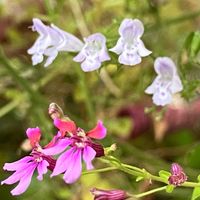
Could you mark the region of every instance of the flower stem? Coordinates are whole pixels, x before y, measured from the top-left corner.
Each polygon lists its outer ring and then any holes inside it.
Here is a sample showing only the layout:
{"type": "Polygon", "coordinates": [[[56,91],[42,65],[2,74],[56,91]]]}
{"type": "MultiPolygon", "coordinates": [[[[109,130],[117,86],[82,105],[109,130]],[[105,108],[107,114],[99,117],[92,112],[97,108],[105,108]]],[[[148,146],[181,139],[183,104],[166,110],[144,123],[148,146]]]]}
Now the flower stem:
{"type": "Polygon", "coordinates": [[[187,187],[200,187],[200,183],[190,182],[186,182],[184,183],[180,186],[187,187]]]}
{"type": "Polygon", "coordinates": [[[89,170],[89,171],[82,172],[82,175],[84,175],[98,173],[110,171],[118,169],[117,167],[109,167],[105,168],[93,170],[89,170]]]}
{"type": "Polygon", "coordinates": [[[135,195],[133,195],[133,197],[138,198],[140,198],[154,193],[165,190],[167,186],[162,186],[164,187],[158,187],[160,188],[153,189],[149,191],[145,192],[135,195]]]}
{"type": "Polygon", "coordinates": [[[79,78],[79,82],[82,92],[83,90],[84,96],[84,101],[86,108],[90,121],[91,125],[96,119],[95,114],[94,112],[92,99],[92,95],[90,95],[87,85],[84,72],[80,69],[80,67],[76,66],[78,67],[75,67],[78,77],[79,76],[78,80],[79,78]]]}

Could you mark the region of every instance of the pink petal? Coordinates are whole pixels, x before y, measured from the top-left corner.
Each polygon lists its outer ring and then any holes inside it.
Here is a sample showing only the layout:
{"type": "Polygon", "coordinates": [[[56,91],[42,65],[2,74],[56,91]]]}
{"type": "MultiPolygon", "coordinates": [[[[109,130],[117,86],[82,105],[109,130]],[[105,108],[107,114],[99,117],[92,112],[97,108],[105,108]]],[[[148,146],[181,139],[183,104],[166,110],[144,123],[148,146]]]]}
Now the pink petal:
{"type": "Polygon", "coordinates": [[[30,184],[34,171],[37,166],[38,165],[34,165],[29,168],[27,170],[23,177],[21,178],[19,183],[11,192],[12,195],[19,195],[26,191],[28,187],[30,184]]]}
{"type": "Polygon", "coordinates": [[[45,160],[44,160],[40,162],[37,167],[38,173],[37,179],[40,181],[43,180],[43,174],[46,174],[48,170],[47,168],[49,165],[49,163],[45,160]]]}
{"type": "Polygon", "coordinates": [[[87,131],[87,136],[88,136],[95,139],[103,139],[106,135],[107,130],[104,126],[102,121],[100,120],[99,120],[95,128],[91,130],[88,132],[87,131]]]}
{"type": "Polygon", "coordinates": [[[33,166],[35,166],[35,163],[32,162],[32,163],[25,164],[24,166],[20,168],[14,173],[6,179],[0,183],[2,184],[0,185],[7,184],[9,185],[17,182],[23,177],[27,170],[33,166]]]}
{"type": "Polygon", "coordinates": [[[3,169],[6,170],[11,171],[15,171],[22,167],[27,163],[32,160],[33,160],[33,157],[31,156],[25,156],[25,157],[17,161],[10,163],[5,163],[3,169]]]}
{"type": "Polygon", "coordinates": [[[37,145],[40,140],[41,134],[41,133],[40,129],[37,127],[35,128],[28,128],[26,132],[27,136],[29,139],[32,147],[35,147],[36,143],[37,145]]]}
{"type": "Polygon", "coordinates": [[[58,132],[48,144],[44,147],[45,149],[48,148],[53,147],[57,142],[61,136],[61,134],[58,130],[58,132]]]}
{"type": "Polygon", "coordinates": [[[71,184],[75,182],[81,175],[82,169],[82,165],[81,161],[82,151],[81,149],[77,149],[77,151],[73,153],[72,160],[70,166],[65,173],[63,179],[64,179],[66,183],[71,184]]]}
{"type": "Polygon", "coordinates": [[[75,148],[71,148],[71,149],[67,151],[60,156],[59,157],[56,162],[56,165],[54,169],[52,175],[51,173],[51,177],[55,176],[62,173],[66,171],[72,161],[71,160],[73,155],[74,149],[75,148]]]}
{"type": "Polygon", "coordinates": [[[53,147],[47,148],[42,150],[42,154],[43,153],[46,155],[55,155],[60,153],[66,149],[71,143],[71,140],[69,139],[60,139],[53,147]]]}
{"type": "Polygon", "coordinates": [[[83,160],[85,161],[87,170],[90,170],[94,168],[91,162],[95,157],[96,155],[96,151],[92,148],[90,146],[86,146],[83,151],[83,160]]]}
{"type": "Polygon", "coordinates": [[[76,130],[76,126],[74,122],[72,121],[63,121],[60,119],[56,118],[55,120],[54,118],[54,125],[63,133],[70,132],[74,133],[76,130]]]}

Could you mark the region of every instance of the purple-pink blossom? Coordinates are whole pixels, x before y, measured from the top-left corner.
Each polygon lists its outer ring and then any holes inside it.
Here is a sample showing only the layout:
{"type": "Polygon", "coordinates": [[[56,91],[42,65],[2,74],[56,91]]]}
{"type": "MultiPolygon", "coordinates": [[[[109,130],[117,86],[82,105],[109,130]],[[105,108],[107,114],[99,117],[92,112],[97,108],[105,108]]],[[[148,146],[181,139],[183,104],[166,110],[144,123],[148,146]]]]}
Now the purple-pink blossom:
{"type": "Polygon", "coordinates": [[[140,58],[143,57],[147,56],[152,53],[145,47],[143,42],[141,38],[144,32],[144,28],[143,24],[140,20],[136,19],[124,19],[121,24],[119,28],[119,33],[120,37],[117,42],[117,43],[113,48],[109,49],[111,51],[119,55],[118,61],[122,64],[127,65],[135,65],[141,63],[142,59],[140,58]]]}
{"type": "Polygon", "coordinates": [[[106,190],[95,188],[91,189],[90,191],[94,196],[94,200],[124,200],[129,198],[130,196],[123,190],[119,190],[115,189],[111,190],[106,190]]]}
{"type": "Polygon", "coordinates": [[[179,186],[185,182],[186,180],[187,182],[187,177],[182,168],[179,164],[175,163],[174,162],[171,166],[171,175],[168,180],[170,184],[177,186],[179,186]]]}
{"type": "MultiPolygon", "coordinates": [[[[93,169],[92,161],[96,156],[100,156],[100,154],[104,155],[103,147],[99,144],[92,141],[92,138],[99,139],[103,139],[106,135],[106,129],[101,121],[98,121],[96,127],[90,131],[86,132],[80,128],[76,128],[76,131],[72,133],[73,135],[69,137],[64,137],[66,138],[61,137],[52,147],[41,150],[46,155],[54,155],[62,153],[58,158],[54,169],[51,177],[64,173],[63,178],[65,182],[69,184],[73,183],[80,177],[82,170],[82,158],[86,165],[86,169],[89,170],[93,169]]],[[[64,131],[63,127],[67,128],[67,121],[63,121],[59,119],[54,119],[54,123],[60,131],[64,131]],[[66,122],[66,126],[64,125],[66,122]]]]}
{"type": "Polygon", "coordinates": [[[5,163],[3,169],[9,171],[13,171],[14,173],[6,179],[3,181],[1,181],[1,185],[4,184],[9,184],[7,185],[13,184],[19,182],[18,184],[11,192],[12,195],[19,195],[25,192],[29,186],[31,182],[31,180],[35,170],[37,170],[38,174],[37,179],[40,181],[44,180],[43,179],[43,175],[47,173],[48,169],[53,170],[55,165],[55,160],[50,156],[46,155],[40,151],[42,150],[42,149],[39,144],[40,139],[41,135],[40,130],[37,126],[36,128],[31,128],[27,129],[26,133],[31,145],[33,149],[29,156],[25,156],[25,157],[15,162],[9,163],[5,163]]]}

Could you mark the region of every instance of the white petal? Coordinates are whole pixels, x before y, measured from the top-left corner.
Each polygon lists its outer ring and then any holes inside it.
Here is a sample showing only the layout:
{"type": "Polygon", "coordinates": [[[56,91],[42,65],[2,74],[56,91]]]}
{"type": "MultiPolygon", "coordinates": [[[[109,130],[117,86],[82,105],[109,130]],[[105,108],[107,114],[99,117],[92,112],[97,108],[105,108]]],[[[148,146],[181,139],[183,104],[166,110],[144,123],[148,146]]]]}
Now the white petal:
{"type": "Polygon", "coordinates": [[[126,65],[135,65],[141,63],[141,61],[142,61],[140,56],[137,54],[130,54],[130,55],[125,52],[123,52],[119,57],[119,63],[126,65]]]}
{"type": "Polygon", "coordinates": [[[138,52],[141,57],[144,57],[150,55],[152,52],[145,48],[147,47],[144,46],[144,42],[143,44],[142,40],[139,39],[138,42],[138,46],[137,44],[138,50],[138,52]]]}
{"type": "Polygon", "coordinates": [[[112,48],[108,50],[114,52],[119,55],[120,54],[122,53],[123,49],[123,45],[122,38],[120,37],[117,42],[117,44],[112,48]]]}
{"type": "Polygon", "coordinates": [[[173,60],[167,57],[159,57],[155,60],[154,65],[155,70],[157,73],[158,74],[162,76],[166,76],[167,73],[167,76],[172,77],[176,74],[176,67],[173,61],[171,61],[173,60]]]}
{"type": "Polygon", "coordinates": [[[170,92],[162,88],[163,89],[158,90],[160,91],[155,92],[153,96],[153,100],[154,104],[158,105],[159,106],[164,106],[171,103],[172,101],[172,96],[170,92]]]}
{"type": "Polygon", "coordinates": [[[176,76],[174,78],[171,86],[170,89],[172,93],[176,93],[182,91],[183,90],[183,86],[181,81],[178,75],[174,75],[176,76]]]}
{"type": "Polygon", "coordinates": [[[85,60],[81,65],[81,67],[84,72],[88,72],[96,70],[99,68],[100,68],[101,64],[101,62],[97,59],[90,59],[86,58],[85,60]]]}

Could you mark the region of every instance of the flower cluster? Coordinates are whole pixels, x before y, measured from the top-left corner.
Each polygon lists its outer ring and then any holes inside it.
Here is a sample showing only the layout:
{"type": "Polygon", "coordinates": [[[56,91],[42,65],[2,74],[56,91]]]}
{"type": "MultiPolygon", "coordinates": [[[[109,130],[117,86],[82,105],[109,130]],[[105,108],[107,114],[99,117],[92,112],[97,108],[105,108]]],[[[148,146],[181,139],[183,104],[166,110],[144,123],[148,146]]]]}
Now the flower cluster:
{"type": "MultiPolygon", "coordinates": [[[[27,52],[32,55],[32,61],[33,65],[39,64],[43,61],[43,57],[47,56],[48,58],[44,66],[50,65],[56,57],[60,51],[73,52],[78,52],[78,55],[73,58],[74,62],[80,62],[82,70],[86,72],[96,70],[100,67],[102,62],[110,60],[110,56],[108,54],[106,44],[106,39],[104,35],[100,33],[96,33],[84,38],[84,43],[76,37],[69,33],[62,30],[55,25],[47,26],[42,23],[40,19],[34,18],[33,23],[32,30],[38,32],[40,36],[33,45],[27,52]]],[[[144,31],[144,27],[141,21],[137,19],[134,20],[130,19],[125,19],[119,27],[119,31],[120,37],[115,47],[111,48],[110,51],[120,54],[119,58],[119,62],[126,65],[135,65],[141,63],[141,58],[149,55],[152,51],[147,50],[144,45],[141,39],[140,39],[144,31]]]]}
{"type": "MultiPolygon", "coordinates": [[[[110,56],[108,54],[106,44],[106,37],[100,33],[96,33],[84,38],[84,43],[75,36],[62,30],[53,24],[50,26],[44,25],[40,19],[34,18],[33,23],[32,30],[38,32],[40,36],[28,51],[28,53],[32,55],[32,61],[33,65],[41,63],[46,55],[47,59],[44,66],[50,65],[54,60],[60,51],[71,52],[75,52],[79,53],[72,59],[76,62],[81,63],[81,67],[84,72],[94,71],[100,68],[102,62],[110,60],[110,56]]],[[[122,64],[132,66],[141,63],[143,57],[150,55],[152,52],[147,49],[146,48],[141,38],[144,32],[144,27],[142,22],[138,19],[124,19],[119,28],[119,33],[120,37],[114,47],[109,50],[119,55],[118,61],[122,64]]],[[[156,72],[158,75],[154,81],[145,91],[148,94],[153,94],[153,102],[157,105],[164,106],[172,102],[172,94],[179,92],[183,89],[181,81],[177,73],[175,64],[169,57],[158,57],[155,61],[154,67],[156,72]]]]}
{"type": "Polygon", "coordinates": [[[60,51],[71,52],[80,52],[74,59],[75,62],[81,62],[81,66],[82,70],[86,72],[96,70],[101,66],[101,62],[105,61],[110,60],[110,58],[107,52],[106,43],[106,38],[100,33],[96,33],[85,38],[84,39],[84,43],[76,37],[69,33],[62,30],[53,24],[49,26],[44,25],[40,19],[34,18],[33,23],[32,30],[38,32],[40,36],[33,45],[27,52],[32,55],[32,61],[33,65],[40,64],[43,60],[44,56],[48,56],[46,63],[43,65],[46,67],[52,63],[60,51]]]}
{"type": "Polygon", "coordinates": [[[55,104],[50,104],[49,112],[53,120],[54,124],[59,130],[50,143],[43,147],[40,146],[39,143],[41,135],[41,131],[38,127],[34,128],[28,128],[26,132],[28,138],[32,147],[32,150],[29,156],[25,156],[25,157],[15,162],[11,163],[5,163],[3,169],[9,171],[15,171],[12,175],[5,180],[0,183],[3,184],[13,184],[19,181],[19,183],[11,192],[12,195],[19,195],[26,191],[30,183],[35,170],[37,169],[38,174],[37,178],[40,182],[43,178],[43,174],[46,174],[48,170],[52,171],[51,177],[61,174],[65,174],[63,176],[64,181],[69,184],[74,183],[80,177],[82,170],[82,158],[86,165],[86,169],[89,170],[93,169],[92,160],[96,157],[104,156],[104,150],[101,144],[94,142],[93,139],[103,139],[106,135],[106,129],[101,121],[99,120],[95,128],[87,132],[80,128],[76,126],[76,124],[67,117],[57,118],[63,114],[59,112],[59,107],[56,107],[55,104]],[[52,156],[59,154],[57,160],[52,156]]]}

